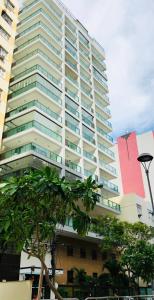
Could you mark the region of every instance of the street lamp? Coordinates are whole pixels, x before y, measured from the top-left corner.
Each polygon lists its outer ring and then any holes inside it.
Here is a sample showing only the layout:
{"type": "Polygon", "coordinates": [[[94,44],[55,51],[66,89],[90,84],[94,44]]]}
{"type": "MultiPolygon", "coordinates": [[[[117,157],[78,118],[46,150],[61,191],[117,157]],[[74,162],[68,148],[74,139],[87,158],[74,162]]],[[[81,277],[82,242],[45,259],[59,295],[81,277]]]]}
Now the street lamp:
{"type": "Polygon", "coordinates": [[[139,155],[137,159],[142,165],[144,168],[147,178],[149,190],[151,200],[152,208],[152,214],[154,217],[154,204],[152,192],[150,181],[149,174],[149,170],[151,163],[153,159],[153,156],[151,154],[147,153],[142,153],[144,154],[139,155]]]}

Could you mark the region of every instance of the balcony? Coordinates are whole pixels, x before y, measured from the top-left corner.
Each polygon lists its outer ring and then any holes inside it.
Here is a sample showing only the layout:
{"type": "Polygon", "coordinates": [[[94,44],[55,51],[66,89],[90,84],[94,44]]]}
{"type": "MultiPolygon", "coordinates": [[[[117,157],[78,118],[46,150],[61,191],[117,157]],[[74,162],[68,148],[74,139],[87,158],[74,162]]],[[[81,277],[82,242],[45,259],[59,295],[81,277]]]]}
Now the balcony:
{"type": "Polygon", "coordinates": [[[89,49],[89,41],[86,39],[80,34],[79,36],[79,40],[85,47],[89,49]]]}
{"type": "Polygon", "coordinates": [[[105,125],[111,129],[112,129],[112,125],[111,122],[108,121],[103,118],[102,115],[97,112],[96,113],[96,118],[99,120],[105,125]]]}
{"type": "Polygon", "coordinates": [[[73,57],[74,58],[77,60],[77,50],[76,52],[75,48],[72,48],[74,47],[70,44],[69,43],[66,39],[65,43],[65,47],[66,49],[73,57]]]}
{"type": "Polygon", "coordinates": [[[100,178],[100,184],[103,184],[103,188],[107,188],[109,190],[113,192],[117,192],[115,193],[119,194],[118,186],[114,184],[109,181],[104,179],[105,178],[100,178]]]}
{"type": "Polygon", "coordinates": [[[87,84],[91,86],[91,82],[90,78],[82,73],[80,73],[80,75],[81,79],[85,81],[87,84]]]}
{"type": "Polygon", "coordinates": [[[53,152],[49,151],[49,150],[34,143],[30,143],[30,144],[25,145],[14,149],[6,152],[0,155],[1,160],[3,160],[11,158],[14,156],[17,156],[23,154],[27,152],[32,151],[35,153],[37,153],[49,159],[61,164],[62,162],[62,158],[60,156],[53,152]]]}
{"type": "Polygon", "coordinates": [[[88,60],[90,59],[89,54],[90,53],[84,50],[82,50],[84,49],[80,47],[79,52],[80,50],[80,52],[84,57],[85,58],[88,60]]]}
{"type": "Polygon", "coordinates": [[[45,32],[49,34],[51,37],[55,39],[55,41],[61,44],[62,40],[62,39],[57,36],[53,31],[46,26],[43,22],[40,21],[27,28],[23,31],[17,35],[16,39],[20,38],[20,37],[24,36],[32,31],[34,31],[40,28],[45,30],[45,32]]]}
{"type": "Polygon", "coordinates": [[[40,14],[44,15],[49,22],[52,23],[53,26],[56,27],[57,30],[57,27],[60,32],[61,30],[61,24],[60,26],[57,22],[53,21],[53,18],[52,18],[41,8],[37,10],[36,11],[20,21],[19,25],[21,25],[30,20],[32,20],[32,18],[39,15],[40,14]]]}
{"type": "Polygon", "coordinates": [[[95,156],[91,153],[84,150],[83,151],[83,156],[88,159],[94,162],[96,162],[97,161],[95,156]]]}
{"type": "Polygon", "coordinates": [[[65,166],[75,171],[76,172],[81,173],[81,167],[77,164],[71,161],[67,160],[65,162],[65,166]]]}
{"type": "Polygon", "coordinates": [[[30,39],[16,48],[15,47],[14,53],[16,53],[16,52],[21,50],[35,42],[39,42],[38,41],[43,43],[44,46],[46,46],[59,57],[60,57],[61,59],[62,55],[61,51],[57,50],[57,48],[55,48],[52,44],[48,42],[48,40],[43,37],[43,36],[39,34],[37,35],[31,39],[30,39]]]}
{"type": "Polygon", "coordinates": [[[94,137],[87,133],[83,132],[83,138],[86,139],[86,140],[94,145],[95,145],[95,141],[94,137]]]}
{"type": "Polygon", "coordinates": [[[31,90],[35,88],[39,89],[40,91],[44,93],[57,103],[61,105],[62,101],[59,96],[58,96],[52,92],[52,91],[47,88],[42,84],[37,81],[34,82],[29,84],[28,85],[24,87],[12,92],[13,93],[9,94],[8,98],[9,100],[22,94],[31,90]]]}
{"type": "Polygon", "coordinates": [[[33,128],[38,130],[48,136],[61,143],[62,139],[61,135],[53,131],[36,121],[31,121],[27,123],[11,129],[4,132],[3,137],[4,139],[25,131],[33,128]]]}
{"type": "Polygon", "coordinates": [[[70,112],[76,116],[78,119],[79,117],[79,111],[78,113],[77,108],[72,107],[71,105],[65,102],[65,108],[70,112]]]}
{"type": "Polygon", "coordinates": [[[103,104],[100,100],[96,99],[95,102],[96,105],[106,114],[110,117],[111,117],[111,114],[110,109],[106,108],[108,107],[103,107],[103,104]]]}
{"type": "Polygon", "coordinates": [[[99,149],[106,154],[112,158],[113,158],[113,161],[115,159],[115,155],[114,152],[109,149],[102,144],[98,143],[98,149],[99,149]]]}
{"type": "Polygon", "coordinates": [[[74,26],[69,22],[66,20],[65,25],[72,33],[76,35],[76,30],[75,26],[74,26]]]}
{"type": "Polygon", "coordinates": [[[84,122],[91,127],[94,128],[94,124],[92,120],[87,117],[86,116],[82,115],[82,121],[84,122]]]}
{"type": "Polygon", "coordinates": [[[75,144],[68,140],[65,141],[66,146],[79,154],[81,154],[81,148],[79,147],[75,144]]]}
{"type": "Polygon", "coordinates": [[[29,59],[34,57],[32,56],[39,55],[43,58],[44,58],[46,62],[52,66],[54,66],[58,71],[62,71],[61,65],[60,65],[56,63],[47,55],[41,50],[40,49],[36,49],[25,56],[21,58],[16,60],[16,62],[14,62],[12,66],[14,67],[23,62],[25,62],[29,59]]]}
{"type": "Polygon", "coordinates": [[[113,143],[113,138],[109,135],[103,130],[101,128],[97,127],[97,132],[100,134],[106,139],[110,142],[113,143]]]}
{"type": "Polygon", "coordinates": [[[53,83],[57,85],[57,86],[61,88],[62,86],[61,81],[56,79],[54,76],[53,76],[42,67],[41,66],[37,64],[38,65],[35,65],[32,67],[20,73],[13,78],[11,79],[11,83],[19,79],[20,79],[25,76],[30,74],[31,73],[35,71],[38,71],[53,83]]]}
{"type": "Polygon", "coordinates": [[[91,91],[87,90],[86,88],[81,85],[81,91],[87,96],[91,98],[92,98],[91,91]]]}
{"type": "Polygon", "coordinates": [[[71,68],[77,72],[78,71],[77,68],[77,64],[72,63],[69,59],[66,59],[65,61],[71,68]]]}
{"type": "Polygon", "coordinates": [[[56,120],[57,121],[61,123],[62,122],[62,118],[57,113],[53,112],[53,111],[42,104],[37,100],[32,100],[34,101],[28,102],[28,103],[16,108],[16,109],[10,111],[6,113],[6,118],[9,118],[14,116],[19,113],[24,112],[24,111],[32,108],[36,108],[35,107],[39,109],[43,112],[45,113],[56,120]]]}
{"type": "Polygon", "coordinates": [[[79,135],[80,134],[80,130],[79,129],[76,125],[71,122],[67,120],[65,120],[65,124],[66,126],[77,134],[79,135]]]}
{"type": "Polygon", "coordinates": [[[70,82],[71,80],[71,84],[72,82],[77,88],[78,86],[78,81],[71,76],[70,74],[66,74],[66,80],[67,78],[70,82]]]}
{"type": "Polygon", "coordinates": [[[116,211],[118,213],[122,212],[121,211],[120,205],[108,199],[100,198],[99,199],[99,203],[104,206],[106,206],[106,207],[116,211]]]}
{"type": "Polygon", "coordinates": [[[95,178],[95,174],[94,173],[96,172],[92,172],[88,170],[84,169],[84,176],[86,177],[90,177],[91,176],[93,180],[97,179],[95,178]]]}
{"type": "Polygon", "coordinates": [[[71,90],[66,87],[65,90],[68,95],[74,100],[77,102],[79,102],[79,98],[77,94],[73,93],[71,90]]]}
{"type": "Polygon", "coordinates": [[[108,171],[115,176],[117,176],[117,172],[115,168],[112,166],[108,164],[104,163],[104,161],[100,160],[99,161],[100,168],[101,167],[104,169],[108,171]]]}

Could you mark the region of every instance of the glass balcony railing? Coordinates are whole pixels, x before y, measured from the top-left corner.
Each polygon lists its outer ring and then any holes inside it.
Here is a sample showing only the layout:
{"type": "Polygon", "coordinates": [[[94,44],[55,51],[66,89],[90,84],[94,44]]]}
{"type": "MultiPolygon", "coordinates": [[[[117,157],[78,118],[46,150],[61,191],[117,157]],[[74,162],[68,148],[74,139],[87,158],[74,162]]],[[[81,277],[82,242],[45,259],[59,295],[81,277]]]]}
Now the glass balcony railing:
{"type": "Polygon", "coordinates": [[[114,159],[115,157],[115,156],[114,152],[109,149],[102,144],[98,143],[98,148],[105,153],[114,159]]]}
{"type": "Polygon", "coordinates": [[[66,74],[66,78],[72,82],[75,86],[78,86],[78,81],[74,79],[68,74],[66,74]]]}
{"type": "Polygon", "coordinates": [[[39,34],[37,35],[31,39],[22,44],[16,48],[15,48],[14,52],[16,52],[20,50],[25,48],[27,46],[31,45],[33,42],[38,41],[42,42],[44,46],[46,46],[51,50],[57,55],[60,57],[62,57],[62,55],[61,51],[57,50],[57,48],[56,48],[50,43],[49,43],[47,39],[42,36],[42,35],[39,34]]]}
{"type": "Polygon", "coordinates": [[[85,57],[87,57],[85,58],[89,60],[89,52],[87,52],[81,48],[79,49],[80,51],[84,56],[85,57]]]}
{"type": "Polygon", "coordinates": [[[61,65],[59,65],[56,63],[50,58],[42,51],[40,49],[36,49],[25,56],[17,60],[15,60],[17,61],[13,63],[13,66],[15,66],[23,62],[24,62],[35,55],[39,54],[37,55],[39,55],[46,60],[46,62],[50,64],[60,71],[62,70],[61,65]]]}
{"type": "Polygon", "coordinates": [[[73,131],[78,134],[80,134],[80,131],[78,127],[69,121],[67,120],[65,120],[65,125],[73,131]]]}
{"type": "Polygon", "coordinates": [[[88,69],[89,72],[90,64],[82,60],[80,60],[81,67],[82,66],[87,69],[88,69]]]}
{"type": "Polygon", "coordinates": [[[65,43],[65,47],[68,52],[76,59],[77,59],[77,51],[74,49],[73,48],[67,41],[66,39],[65,43]]]}
{"type": "MultiPolygon", "coordinates": [[[[69,32],[65,31],[65,36],[68,41],[73,45],[73,47],[77,48],[76,39],[75,40],[72,38],[71,37],[68,33],[69,32]]],[[[68,28],[67,26],[66,28],[68,28]]]]}
{"type": "Polygon", "coordinates": [[[111,128],[112,130],[112,126],[111,122],[108,121],[103,118],[102,115],[97,112],[96,113],[96,118],[98,119],[107,126],[111,128]]]}
{"type": "Polygon", "coordinates": [[[51,137],[59,142],[63,141],[62,140],[62,136],[57,133],[53,131],[36,121],[30,121],[30,122],[23,124],[19,126],[6,131],[5,131],[3,136],[4,138],[8,138],[9,137],[17,134],[26,130],[28,130],[34,128],[38,130],[46,135],[51,137]]]}
{"type": "Polygon", "coordinates": [[[87,84],[91,85],[90,77],[89,79],[87,76],[82,73],[80,75],[82,79],[83,80],[87,82],[85,83],[89,83],[87,84]]]}
{"type": "Polygon", "coordinates": [[[34,82],[33,82],[24,87],[17,90],[13,92],[9,95],[8,99],[11,99],[20,95],[23,93],[24,93],[34,88],[37,88],[48,96],[52,98],[52,101],[53,99],[56,103],[58,102],[61,106],[62,101],[59,96],[55,95],[52,91],[47,88],[40,83],[36,81],[34,82]]]}
{"type": "Polygon", "coordinates": [[[87,95],[87,96],[91,98],[91,91],[87,90],[85,87],[81,86],[81,89],[83,93],[87,95]]]}
{"type": "Polygon", "coordinates": [[[71,90],[66,87],[65,90],[68,95],[74,100],[77,102],[79,102],[79,96],[78,98],[77,94],[73,93],[71,90]]]}
{"type": "Polygon", "coordinates": [[[76,28],[66,21],[65,24],[70,31],[74,34],[76,35],[76,28]]]}
{"type": "Polygon", "coordinates": [[[61,43],[61,38],[60,38],[50,29],[42,22],[40,21],[36,23],[26,29],[20,33],[18,34],[16,38],[18,39],[18,38],[23,36],[34,30],[36,30],[40,28],[42,28],[59,43],[61,43]]]}
{"type": "Polygon", "coordinates": [[[79,112],[76,110],[78,109],[76,109],[69,104],[67,103],[65,103],[65,108],[73,114],[79,118],[79,112]]]}
{"type": "Polygon", "coordinates": [[[99,75],[96,75],[98,74],[94,72],[94,78],[100,82],[107,91],[108,89],[108,87],[106,81],[105,83],[105,79],[104,81],[102,76],[101,79],[99,75]]]}
{"type": "Polygon", "coordinates": [[[90,142],[91,143],[95,145],[95,141],[94,137],[87,133],[83,132],[83,138],[90,142]]]}
{"type": "Polygon", "coordinates": [[[77,71],[77,65],[72,63],[70,60],[67,59],[65,60],[68,65],[74,70],[77,71]]]}
{"type": "Polygon", "coordinates": [[[53,112],[53,111],[42,104],[37,100],[32,100],[34,101],[28,102],[28,103],[18,107],[17,108],[6,113],[6,118],[11,117],[17,114],[33,107],[39,108],[41,111],[45,112],[45,113],[61,123],[62,122],[62,118],[57,113],[53,112]]]}
{"type": "Polygon", "coordinates": [[[84,176],[89,177],[91,176],[93,179],[94,181],[95,179],[95,174],[94,173],[96,172],[92,172],[88,170],[84,169],[84,176]]]}
{"type": "Polygon", "coordinates": [[[84,39],[85,38],[80,35],[79,36],[79,41],[85,46],[89,49],[89,44],[88,40],[84,39]]]}
{"type": "Polygon", "coordinates": [[[100,178],[100,183],[104,185],[102,186],[114,192],[119,193],[118,186],[114,184],[109,181],[104,179],[105,178],[100,178]]]}
{"type": "Polygon", "coordinates": [[[92,161],[95,162],[97,161],[95,156],[91,153],[84,150],[83,152],[83,156],[86,158],[87,158],[92,161]]]}
{"type": "Polygon", "coordinates": [[[84,122],[91,127],[94,128],[94,124],[89,118],[84,116],[83,114],[82,117],[82,121],[84,122]]]}
{"type": "Polygon", "coordinates": [[[103,205],[104,206],[105,205],[107,207],[117,211],[118,212],[122,211],[121,210],[120,205],[110,200],[106,199],[100,197],[99,199],[99,203],[103,205]]]}
{"type": "Polygon", "coordinates": [[[66,166],[71,169],[79,173],[81,173],[81,167],[77,164],[68,160],[66,160],[65,163],[66,166]]]}
{"type": "Polygon", "coordinates": [[[48,72],[41,66],[37,64],[30,68],[25,70],[25,71],[22,72],[17,75],[12,79],[11,78],[11,82],[18,80],[16,79],[21,79],[23,77],[36,70],[37,72],[37,70],[41,72],[41,74],[45,76],[45,77],[51,81],[59,87],[61,88],[62,85],[60,80],[58,80],[52,75],[48,72]]]}
{"type": "Polygon", "coordinates": [[[110,108],[109,110],[107,107],[103,107],[103,104],[100,100],[96,99],[95,102],[97,106],[98,104],[99,108],[100,108],[107,114],[110,116],[111,116],[110,108]]]}
{"type": "MultiPolygon", "coordinates": [[[[37,3],[41,3],[42,1],[40,0],[35,0],[23,8],[20,12],[20,15],[23,11],[24,12],[28,10],[32,7],[37,3]]],[[[51,8],[47,3],[43,1],[43,3],[46,3],[45,4],[49,9],[50,11],[54,12],[54,13],[58,18],[62,19],[62,14],[58,13],[53,7],[51,8]]]]}
{"type": "Polygon", "coordinates": [[[81,148],[79,147],[75,144],[68,140],[65,141],[66,146],[78,153],[81,154],[81,148]]]}
{"type": "Polygon", "coordinates": [[[51,24],[52,22],[52,25],[60,30],[61,30],[62,27],[57,22],[53,21],[53,18],[52,18],[41,8],[37,10],[36,11],[20,21],[19,25],[20,23],[20,25],[30,20],[32,20],[33,17],[38,15],[42,13],[50,22],[51,24]]]}
{"type": "Polygon", "coordinates": [[[62,158],[60,156],[53,152],[49,151],[49,150],[34,143],[31,143],[14,149],[6,152],[0,155],[1,160],[7,159],[13,157],[13,156],[22,154],[27,152],[32,151],[41,155],[49,159],[57,162],[58,163],[62,163],[62,158]]]}
{"type": "Polygon", "coordinates": [[[115,175],[117,175],[117,173],[116,169],[112,166],[103,162],[102,160],[99,160],[99,165],[104,169],[115,175]]]}
{"type": "Polygon", "coordinates": [[[109,135],[103,130],[101,128],[97,127],[97,132],[99,133],[109,141],[112,143],[113,143],[113,138],[109,135]]]}

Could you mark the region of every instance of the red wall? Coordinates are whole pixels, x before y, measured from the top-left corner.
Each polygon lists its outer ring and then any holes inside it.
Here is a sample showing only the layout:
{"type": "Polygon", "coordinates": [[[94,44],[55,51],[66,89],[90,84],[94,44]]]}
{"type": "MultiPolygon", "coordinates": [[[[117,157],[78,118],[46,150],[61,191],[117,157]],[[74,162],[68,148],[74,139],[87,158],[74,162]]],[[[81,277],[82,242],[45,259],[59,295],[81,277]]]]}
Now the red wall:
{"type": "Polygon", "coordinates": [[[133,132],[120,137],[119,137],[117,141],[118,143],[118,147],[120,164],[122,181],[123,189],[123,193],[126,194],[131,193],[135,193],[141,197],[145,197],[145,193],[144,188],[142,176],[140,163],[137,160],[138,155],[139,155],[138,151],[136,134],[137,133],[133,132]]]}

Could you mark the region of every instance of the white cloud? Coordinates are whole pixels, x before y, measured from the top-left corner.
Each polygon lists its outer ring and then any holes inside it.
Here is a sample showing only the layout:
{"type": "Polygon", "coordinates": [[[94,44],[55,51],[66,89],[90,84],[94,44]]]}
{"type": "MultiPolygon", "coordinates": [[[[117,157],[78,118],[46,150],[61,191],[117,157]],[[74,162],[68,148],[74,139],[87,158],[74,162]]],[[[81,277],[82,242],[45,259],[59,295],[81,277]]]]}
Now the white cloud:
{"type": "Polygon", "coordinates": [[[154,11],[154,0],[77,0],[63,0],[63,2],[88,29],[90,34],[96,38],[104,47],[106,51],[109,83],[110,91],[110,97],[112,113],[112,118],[114,133],[116,135],[123,133],[128,130],[134,130],[141,131],[149,129],[154,129],[154,81],[153,77],[154,71],[154,41],[153,37],[154,27],[154,21],[153,17],[154,11]]]}

